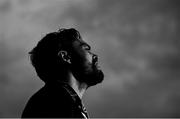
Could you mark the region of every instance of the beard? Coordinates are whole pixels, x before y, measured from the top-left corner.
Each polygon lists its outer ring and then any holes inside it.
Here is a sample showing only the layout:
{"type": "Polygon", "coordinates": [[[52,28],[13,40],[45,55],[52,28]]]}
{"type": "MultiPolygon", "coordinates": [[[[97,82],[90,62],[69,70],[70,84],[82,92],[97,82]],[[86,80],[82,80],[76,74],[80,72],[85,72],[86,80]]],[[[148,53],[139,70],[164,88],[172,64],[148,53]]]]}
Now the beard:
{"type": "Polygon", "coordinates": [[[92,65],[90,65],[87,67],[81,67],[77,68],[72,72],[74,72],[73,75],[75,76],[76,80],[80,82],[81,83],[85,83],[89,86],[93,86],[100,83],[104,80],[104,74],[101,69],[97,68],[97,66],[90,64],[92,65]],[[85,70],[82,70],[83,69],[85,70]]]}
{"type": "Polygon", "coordinates": [[[81,82],[85,81],[83,82],[89,85],[87,86],[92,86],[102,82],[104,78],[104,74],[103,74],[102,70],[94,70],[94,71],[86,73],[83,79],[85,79],[81,82]]]}

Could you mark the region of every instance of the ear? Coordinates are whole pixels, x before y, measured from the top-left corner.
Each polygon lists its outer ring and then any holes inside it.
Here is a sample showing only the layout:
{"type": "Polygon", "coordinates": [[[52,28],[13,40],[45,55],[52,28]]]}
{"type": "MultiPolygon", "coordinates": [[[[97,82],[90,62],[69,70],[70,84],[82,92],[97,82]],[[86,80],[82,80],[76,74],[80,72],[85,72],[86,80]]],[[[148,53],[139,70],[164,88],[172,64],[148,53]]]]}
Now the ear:
{"type": "Polygon", "coordinates": [[[71,64],[71,57],[69,56],[67,51],[62,50],[58,52],[58,56],[61,57],[63,61],[68,62],[66,63],[71,64]]]}

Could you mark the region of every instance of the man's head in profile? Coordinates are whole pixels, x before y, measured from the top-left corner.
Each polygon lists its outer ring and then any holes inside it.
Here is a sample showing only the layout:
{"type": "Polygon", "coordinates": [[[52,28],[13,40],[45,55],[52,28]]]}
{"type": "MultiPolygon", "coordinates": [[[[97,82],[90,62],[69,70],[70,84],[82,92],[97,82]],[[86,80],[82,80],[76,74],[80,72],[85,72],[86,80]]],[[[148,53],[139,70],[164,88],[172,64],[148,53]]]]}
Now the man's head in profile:
{"type": "Polygon", "coordinates": [[[31,55],[31,59],[32,63],[35,68],[38,75],[45,83],[52,82],[56,80],[64,82],[69,82],[70,76],[72,75],[78,82],[79,83],[83,83],[87,84],[87,87],[95,85],[101,82],[102,82],[104,76],[103,73],[98,65],[98,56],[91,52],[91,47],[81,38],[80,33],[76,30],[72,28],[73,29],[61,29],[57,32],[50,33],[45,36],[30,53],[31,55]]]}
{"type": "Polygon", "coordinates": [[[21,117],[26,118],[38,117],[42,118],[47,117],[52,118],[50,117],[63,118],[88,118],[88,114],[83,105],[81,100],[84,93],[87,88],[102,82],[104,77],[103,73],[98,65],[98,56],[91,52],[91,47],[81,38],[80,34],[77,30],[73,29],[60,29],[59,31],[47,34],[44,38],[39,41],[37,45],[30,53],[30,58],[33,66],[34,66],[37,73],[41,80],[45,81],[45,86],[43,87],[31,97],[26,106],[21,117]]]}

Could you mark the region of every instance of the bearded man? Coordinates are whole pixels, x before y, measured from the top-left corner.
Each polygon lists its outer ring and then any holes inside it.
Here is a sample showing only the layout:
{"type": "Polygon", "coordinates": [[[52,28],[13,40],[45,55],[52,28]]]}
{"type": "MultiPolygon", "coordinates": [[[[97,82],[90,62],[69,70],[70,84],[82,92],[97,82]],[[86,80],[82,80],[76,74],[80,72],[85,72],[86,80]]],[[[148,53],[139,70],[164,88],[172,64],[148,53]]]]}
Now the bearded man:
{"type": "Polygon", "coordinates": [[[87,112],[81,101],[83,95],[86,90],[90,87],[102,82],[104,78],[104,75],[98,64],[98,56],[91,52],[91,48],[81,37],[80,33],[76,29],[73,28],[69,29],[61,29],[56,32],[50,33],[40,40],[37,45],[30,53],[30,57],[32,64],[41,80],[45,82],[44,86],[30,98],[22,114],[22,118],[54,118],[88,118],[87,112]]]}

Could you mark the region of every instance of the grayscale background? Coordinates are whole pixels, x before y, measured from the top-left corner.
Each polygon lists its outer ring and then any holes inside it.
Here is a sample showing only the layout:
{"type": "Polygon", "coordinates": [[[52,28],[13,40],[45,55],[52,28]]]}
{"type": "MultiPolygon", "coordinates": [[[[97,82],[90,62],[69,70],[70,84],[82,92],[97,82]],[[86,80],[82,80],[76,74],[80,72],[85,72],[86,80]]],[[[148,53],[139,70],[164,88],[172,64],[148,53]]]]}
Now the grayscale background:
{"type": "Polygon", "coordinates": [[[63,27],[68,28],[74,27],[79,30],[84,40],[88,42],[92,47],[94,52],[98,54],[100,58],[100,63],[105,74],[105,79],[103,83],[90,88],[86,93],[83,99],[89,113],[90,117],[180,117],[180,38],[180,15],[179,11],[180,5],[180,0],[0,0],[0,117],[20,117],[23,109],[29,97],[44,85],[37,76],[35,71],[31,65],[29,60],[28,53],[45,34],[56,30],[63,27]]]}

